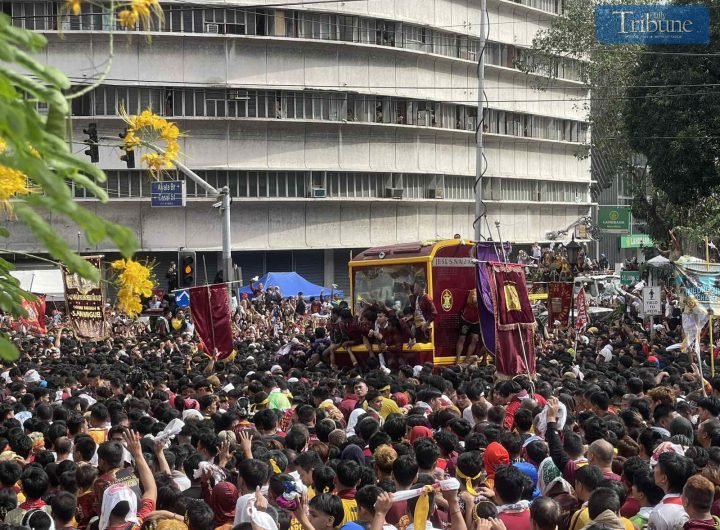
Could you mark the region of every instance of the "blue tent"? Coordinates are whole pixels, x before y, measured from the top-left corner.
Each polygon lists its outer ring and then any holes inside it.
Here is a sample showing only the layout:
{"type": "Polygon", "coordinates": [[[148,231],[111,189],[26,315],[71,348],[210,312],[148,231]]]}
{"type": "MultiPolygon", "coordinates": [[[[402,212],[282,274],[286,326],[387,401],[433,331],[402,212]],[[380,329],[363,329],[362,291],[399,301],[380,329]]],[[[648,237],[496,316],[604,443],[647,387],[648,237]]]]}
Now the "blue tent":
{"type": "MultiPolygon", "coordinates": [[[[262,283],[264,290],[270,287],[279,287],[282,297],[296,297],[298,292],[302,292],[306,301],[311,297],[319,297],[321,294],[328,298],[332,293],[342,297],[343,293],[342,291],[316,285],[308,281],[295,272],[270,272],[259,279],[259,283],[262,283]]],[[[240,296],[244,293],[249,295],[253,293],[250,284],[239,289],[240,296]]]]}

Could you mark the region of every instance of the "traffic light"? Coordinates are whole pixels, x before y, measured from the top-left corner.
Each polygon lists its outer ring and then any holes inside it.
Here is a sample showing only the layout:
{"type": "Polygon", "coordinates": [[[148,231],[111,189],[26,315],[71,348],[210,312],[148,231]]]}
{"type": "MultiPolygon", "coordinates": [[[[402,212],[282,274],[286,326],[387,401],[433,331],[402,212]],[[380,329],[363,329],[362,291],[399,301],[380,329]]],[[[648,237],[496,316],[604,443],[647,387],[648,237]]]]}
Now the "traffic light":
{"type": "MultiPolygon", "coordinates": [[[[134,149],[128,148],[127,149],[124,145],[120,147],[126,153],[120,157],[120,160],[125,162],[128,169],[132,169],[135,168],[135,154],[134,149]]],[[[127,128],[121,133],[119,133],[119,137],[124,140],[127,134],[127,128]]]]}
{"type": "Polygon", "coordinates": [[[99,162],[99,153],[98,140],[97,127],[96,123],[89,123],[88,127],[87,129],[83,129],[83,133],[89,137],[83,142],[90,148],[86,150],[85,149],[84,154],[90,157],[91,162],[95,163],[99,162]]]}
{"type": "Polygon", "coordinates": [[[181,251],[178,253],[179,275],[178,273],[179,281],[179,287],[182,288],[191,287],[195,285],[195,261],[196,255],[195,251],[181,251]]]}

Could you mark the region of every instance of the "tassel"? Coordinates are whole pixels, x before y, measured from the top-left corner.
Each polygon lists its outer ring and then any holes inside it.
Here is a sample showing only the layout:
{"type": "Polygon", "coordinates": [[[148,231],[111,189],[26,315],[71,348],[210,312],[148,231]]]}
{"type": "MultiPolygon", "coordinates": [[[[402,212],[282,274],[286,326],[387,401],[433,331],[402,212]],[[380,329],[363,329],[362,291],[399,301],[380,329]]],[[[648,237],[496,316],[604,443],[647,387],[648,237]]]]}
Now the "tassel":
{"type": "Polygon", "coordinates": [[[274,474],[281,474],[282,472],[275,460],[271,458],[269,461],[274,474]]]}
{"type": "Polygon", "coordinates": [[[425,530],[430,507],[429,504],[429,493],[435,489],[431,485],[423,487],[423,488],[415,507],[414,516],[414,528],[420,530],[425,530]]]}
{"type": "Polygon", "coordinates": [[[472,477],[468,476],[463,473],[458,469],[456,471],[456,477],[465,480],[466,490],[474,497],[478,496],[478,492],[474,489],[473,485],[473,481],[474,481],[480,478],[483,472],[481,472],[472,477]]]}

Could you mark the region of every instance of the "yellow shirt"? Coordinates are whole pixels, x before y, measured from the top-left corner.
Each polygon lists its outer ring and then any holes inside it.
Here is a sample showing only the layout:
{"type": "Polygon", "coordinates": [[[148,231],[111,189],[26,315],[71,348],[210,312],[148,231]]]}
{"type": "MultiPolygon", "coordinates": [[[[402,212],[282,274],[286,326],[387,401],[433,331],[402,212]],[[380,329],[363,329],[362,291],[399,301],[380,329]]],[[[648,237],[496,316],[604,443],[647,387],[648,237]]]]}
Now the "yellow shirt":
{"type": "Polygon", "coordinates": [[[589,509],[585,506],[580,509],[573,514],[571,521],[569,530],[580,530],[587,525],[590,521],[589,513],[589,509]]]}
{"type": "Polygon", "coordinates": [[[356,521],[358,518],[358,510],[357,503],[355,499],[341,499],[342,504],[344,513],[344,517],[340,525],[341,528],[345,523],[356,521]]]}
{"type": "Polygon", "coordinates": [[[391,414],[397,413],[398,414],[402,412],[394,400],[387,398],[383,397],[383,403],[381,409],[379,413],[383,420],[387,419],[387,417],[391,414]]]}

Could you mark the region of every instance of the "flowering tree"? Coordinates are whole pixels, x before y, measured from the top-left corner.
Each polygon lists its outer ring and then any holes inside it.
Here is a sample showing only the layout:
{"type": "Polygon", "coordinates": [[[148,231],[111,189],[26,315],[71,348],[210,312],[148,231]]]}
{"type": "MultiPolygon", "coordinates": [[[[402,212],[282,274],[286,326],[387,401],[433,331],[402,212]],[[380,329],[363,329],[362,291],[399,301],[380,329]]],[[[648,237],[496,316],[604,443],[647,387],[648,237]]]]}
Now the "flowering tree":
{"type": "MultiPolygon", "coordinates": [[[[118,282],[122,295],[121,304],[130,315],[138,314],[140,297],[148,296],[152,286],[150,270],[130,259],[138,245],[134,233],[127,228],[107,221],[74,201],[68,182],[87,190],[102,203],[108,200],[107,192],[98,184],[105,181],[105,175],[99,168],[73,155],[66,140],[68,121],[70,82],[62,72],[35,60],[33,56],[48,44],[42,35],[13,26],[9,17],[0,13],[0,60],[4,61],[0,73],[0,214],[24,223],[50,255],[69,270],[89,279],[100,280],[100,272],[72,250],[69,244],[57,234],[45,217],[47,213],[64,217],[76,225],[93,245],[109,239],[126,259],[113,265],[119,271],[118,282]],[[37,110],[42,106],[48,109],[46,115],[37,110]]],[[[144,145],[143,133],[149,130],[156,134],[149,139],[163,139],[168,148],[163,154],[142,156],[155,178],[163,167],[170,167],[177,152],[178,128],[150,114],[143,118],[127,116],[131,131],[128,147],[144,145]]],[[[21,289],[17,280],[10,275],[13,265],[0,257],[0,310],[16,317],[23,316],[22,301],[33,297],[21,289]]],[[[134,0],[110,4],[121,26],[130,28],[139,23],[148,29],[152,21],[151,14],[160,12],[157,0],[134,0]]],[[[19,354],[7,337],[0,333],[0,358],[11,360],[17,359],[19,354]]],[[[67,0],[68,13],[72,16],[80,13],[81,0],[67,0]]],[[[0,227],[0,237],[7,237],[11,234],[7,228],[0,227]]],[[[95,87],[85,87],[83,92],[95,87]]]]}

